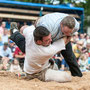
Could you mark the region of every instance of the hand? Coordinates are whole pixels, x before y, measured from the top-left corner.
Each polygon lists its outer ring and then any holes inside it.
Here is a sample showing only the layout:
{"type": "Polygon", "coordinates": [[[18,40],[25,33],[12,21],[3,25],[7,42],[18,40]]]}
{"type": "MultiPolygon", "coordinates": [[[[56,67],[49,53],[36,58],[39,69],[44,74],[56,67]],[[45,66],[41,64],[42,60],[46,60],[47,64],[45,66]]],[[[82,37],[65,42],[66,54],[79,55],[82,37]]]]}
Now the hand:
{"type": "Polygon", "coordinates": [[[69,43],[71,38],[71,36],[66,36],[68,37],[63,37],[63,39],[65,43],[65,45],[69,43]]]}
{"type": "Polygon", "coordinates": [[[71,36],[67,36],[67,43],[69,43],[71,39],[71,36]]]}

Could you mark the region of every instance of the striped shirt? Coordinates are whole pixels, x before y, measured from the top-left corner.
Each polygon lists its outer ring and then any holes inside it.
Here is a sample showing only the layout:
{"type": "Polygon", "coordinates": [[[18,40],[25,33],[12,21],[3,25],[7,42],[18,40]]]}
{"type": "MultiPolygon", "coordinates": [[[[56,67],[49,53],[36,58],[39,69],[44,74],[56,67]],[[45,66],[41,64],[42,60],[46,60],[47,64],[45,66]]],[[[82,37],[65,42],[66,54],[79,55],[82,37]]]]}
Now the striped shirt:
{"type": "MultiPolygon", "coordinates": [[[[43,26],[49,30],[52,36],[52,40],[55,41],[63,37],[64,36],[62,32],[61,33],[60,24],[63,18],[67,17],[65,16],[70,16],[68,14],[60,13],[50,13],[52,14],[47,14],[43,16],[37,21],[36,26],[36,27],[41,26],[43,26]]],[[[75,18],[73,19],[75,19],[75,23],[74,32],[73,33],[79,30],[79,24],[75,18]]]]}

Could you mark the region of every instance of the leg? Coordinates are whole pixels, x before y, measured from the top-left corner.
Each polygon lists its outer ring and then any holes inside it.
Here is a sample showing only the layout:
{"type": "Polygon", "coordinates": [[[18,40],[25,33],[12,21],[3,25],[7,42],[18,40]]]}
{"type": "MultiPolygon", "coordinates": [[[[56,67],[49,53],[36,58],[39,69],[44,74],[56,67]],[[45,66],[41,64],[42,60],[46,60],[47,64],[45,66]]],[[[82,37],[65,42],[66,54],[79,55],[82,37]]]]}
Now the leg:
{"type": "Polygon", "coordinates": [[[61,53],[69,66],[72,76],[77,76],[82,77],[82,74],[79,68],[78,64],[76,60],[76,58],[72,50],[72,47],[70,41],[66,46],[66,50],[62,50],[61,53]]]}
{"type": "Polygon", "coordinates": [[[64,82],[71,81],[71,75],[66,72],[57,70],[49,69],[48,69],[45,74],[45,81],[51,81],[64,82]]]}
{"type": "Polygon", "coordinates": [[[18,31],[14,33],[13,33],[10,38],[10,39],[16,43],[16,44],[24,54],[25,52],[25,39],[23,35],[21,35],[18,31]]]}

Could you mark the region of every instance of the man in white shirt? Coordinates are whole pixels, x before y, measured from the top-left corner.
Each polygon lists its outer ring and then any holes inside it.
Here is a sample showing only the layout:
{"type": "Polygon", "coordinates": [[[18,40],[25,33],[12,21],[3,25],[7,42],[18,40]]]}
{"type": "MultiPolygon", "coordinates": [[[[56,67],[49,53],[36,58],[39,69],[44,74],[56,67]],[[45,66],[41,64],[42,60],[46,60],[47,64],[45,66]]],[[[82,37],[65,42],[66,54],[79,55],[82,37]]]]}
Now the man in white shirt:
{"type": "Polygon", "coordinates": [[[8,43],[4,43],[4,45],[0,47],[0,56],[3,58],[1,58],[4,70],[5,69],[6,70],[7,69],[7,65],[9,61],[9,60],[13,59],[13,56],[11,50],[8,46],[8,43]]]}
{"type": "Polygon", "coordinates": [[[1,38],[2,39],[2,43],[3,45],[6,41],[8,44],[8,30],[6,29],[5,28],[3,34],[1,38]]]}
{"type": "MultiPolygon", "coordinates": [[[[71,76],[66,72],[62,72],[57,70],[57,71],[53,69],[58,69],[55,66],[55,62],[52,66],[49,62],[49,57],[50,59],[53,55],[62,50],[65,49],[65,43],[66,45],[68,41],[67,38],[63,38],[60,40],[58,40],[52,44],[51,43],[52,39],[51,38],[51,33],[47,30],[45,30],[46,28],[42,26],[41,26],[35,30],[35,28],[32,24],[32,26],[28,26],[24,29],[23,34],[25,36],[26,44],[26,49],[25,53],[26,51],[24,66],[24,70],[27,74],[27,78],[31,79],[36,78],[37,78],[43,81],[55,81],[62,82],[71,81],[71,76]],[[51,74],[52,72],[52,76],[51,74]]],[[[17,32],[15,28],[14,32],[17,32]]]]}

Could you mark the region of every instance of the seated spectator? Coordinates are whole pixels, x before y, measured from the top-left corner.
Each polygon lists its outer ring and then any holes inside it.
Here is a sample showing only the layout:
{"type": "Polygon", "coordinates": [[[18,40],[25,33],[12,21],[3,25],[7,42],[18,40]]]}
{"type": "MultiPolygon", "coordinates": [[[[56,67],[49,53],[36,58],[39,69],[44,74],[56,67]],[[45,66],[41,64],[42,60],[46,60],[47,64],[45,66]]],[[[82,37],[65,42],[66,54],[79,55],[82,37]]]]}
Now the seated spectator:
{"type": "Polygon", "coordinates": [[[8,62],[13,59],[12,53],[10,48],[8,47],[8,43],[4,43],[4,45],[0,47],[0,56],[2,57],[1,60],[2,63],[1,64],[3,65],[3,69],[7,70],[8,69],[7,66],[8,62]]]}
{"type": "Polygon", "coordinates": [[[80,33],[76,32],[74,33],[72,38],[73,38],[75,44],[78,40],[79,42],[79,34],[80,33]]]}
{"type": "Polygon", "coordinates": [[[5,25],[6,27],[6,22],[2,22],[0,28],[0,36],[2,36],[4,31],[5,25]]]}
{"type": "Polygon", "coordinates": [[[57,64],[59,70],[61,68],[61,64],[62,58],[60,53],[58,53],[54,55],[54,59],[56,64],[57,64]]]}
{"type": "Polygon", "coordinates": [[[83,47],[82,50],[82,54],[87,53],[85,52],[89,52],[88,51],[86,47],[83,47]]]}
{"type": "Polygon", "coordinates": [[[74,45],[73,45],[72,49],[73,47],[73,51],[77,59],[77,62],[82,52],[83,45],[83,41],[76,41],[78,42],[74,45]]]}
{"type": "Polygon", "coordinates": [[[64,58],[63,58],[61,62],[61,69],[59,70],[65,71],[69,70],[69,67],[64,58]]]}
{"type": "Polygon", "coordinates": [[[12,72],[22,72],[22,70],[17,59],[14,59],[11,64],[10,69],[9,71],[12,72]]]}
{"type": "Polygon", "coordinates": [[[87,44],[86,45],[89,55],[90,58],[90,38],[88,41],[87,39],[87,44]]]}
{"type": "Polygon", "coordinates": [[[9,40],[9,46],[12,52],[13,54],[14,52],[16,47],[15,43],[11,40],[9,40]]]}
{"type": "Polygon", "coordinates": [[[88,58],[87,53],[85,53],[81,55],[79,59],[78,63],[80,67],[80,70],[83,71],[89,71],[87,70],[89,65],[88,62],[88,58]]]}
{"type": "Polygon", "coordinates": [[[80,33],[80,37],[79,37],[81,41],[85,42],[85,35],[82,33],[80,33]]]}
{"type": "Polygon", "coordinates": [[[14,54],[14,58],[18,60],[21,68],[23,69],[24,64],[25,54],[17,47],[16,46],[14,54]]]}

